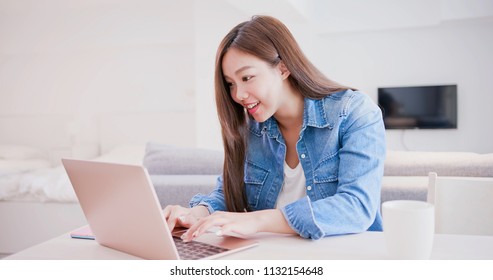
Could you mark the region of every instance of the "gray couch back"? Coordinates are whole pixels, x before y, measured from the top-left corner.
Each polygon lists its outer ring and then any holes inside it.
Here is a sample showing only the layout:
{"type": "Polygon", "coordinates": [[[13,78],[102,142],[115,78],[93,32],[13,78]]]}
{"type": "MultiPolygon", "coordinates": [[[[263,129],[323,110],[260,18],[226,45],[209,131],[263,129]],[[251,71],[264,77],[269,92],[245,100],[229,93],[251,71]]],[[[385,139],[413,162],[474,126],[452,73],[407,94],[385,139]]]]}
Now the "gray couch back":
{"type": "Polygon", "coordinates": [[[224,156],[222,151],[211,150],[192,148],[183,148],[154,143],[151,142],[146,145],[146,149],[143,164],[147,169],[150,175],[183,175],[187,174],[206,175],[218,175],[222,173],[222,171],[224,156]]]}

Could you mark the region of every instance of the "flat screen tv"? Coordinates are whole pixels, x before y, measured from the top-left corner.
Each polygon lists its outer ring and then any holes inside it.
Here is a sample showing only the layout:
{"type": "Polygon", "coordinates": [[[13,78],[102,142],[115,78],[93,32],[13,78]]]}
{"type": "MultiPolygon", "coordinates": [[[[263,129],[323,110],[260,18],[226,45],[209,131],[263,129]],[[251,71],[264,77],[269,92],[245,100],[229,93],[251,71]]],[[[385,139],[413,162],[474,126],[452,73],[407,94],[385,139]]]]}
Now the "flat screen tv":
{"type": "Polygon", "coordinates": [[[382,110],[384,122],[386,129],[409,129],[413,128],[430,129],[457,129],[457,85],[438,85],[435,86],[390,87],[378,88],[378,104],[382,110]]]}

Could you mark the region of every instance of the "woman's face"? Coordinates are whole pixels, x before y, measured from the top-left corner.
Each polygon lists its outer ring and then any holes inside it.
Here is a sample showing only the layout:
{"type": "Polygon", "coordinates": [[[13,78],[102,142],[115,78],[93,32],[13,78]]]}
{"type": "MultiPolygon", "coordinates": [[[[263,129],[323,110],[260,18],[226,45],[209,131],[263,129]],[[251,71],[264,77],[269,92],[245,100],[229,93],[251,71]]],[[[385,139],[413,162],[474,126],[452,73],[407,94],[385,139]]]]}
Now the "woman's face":
{"type": "Polygon", "coordinates": [[[222,69],[224,77],[229,87],[231,96],[235,102],[243,106],[254,119],[258,122],[263,122],[273,116],[283,103],[283,88],[285,80],[290,74],[284,68],[283,64],[281,63],[274,67],[257,57],[232,48],[227,51],[223,58],[222,65],[222,69]]]}

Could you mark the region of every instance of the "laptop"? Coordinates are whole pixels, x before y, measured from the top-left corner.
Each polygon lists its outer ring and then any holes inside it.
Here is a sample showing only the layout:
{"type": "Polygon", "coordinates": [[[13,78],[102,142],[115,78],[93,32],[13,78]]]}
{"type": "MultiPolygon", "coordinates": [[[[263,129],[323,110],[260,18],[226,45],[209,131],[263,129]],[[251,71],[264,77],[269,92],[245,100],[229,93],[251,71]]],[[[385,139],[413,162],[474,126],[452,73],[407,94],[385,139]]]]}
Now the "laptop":
{"type": "Polygon", "coordinates": [[[184,230],[171,233],[166,222],[156,194],[146,169],[142,166],[70,159],[61,159],[93,235],[99,244],[114,249],[145,259],[212,259],[258,245],[256,241],[230,236],[217,236],[212,233],[207,233],[190,242],[183,242],[180,237],[184,230]]]}

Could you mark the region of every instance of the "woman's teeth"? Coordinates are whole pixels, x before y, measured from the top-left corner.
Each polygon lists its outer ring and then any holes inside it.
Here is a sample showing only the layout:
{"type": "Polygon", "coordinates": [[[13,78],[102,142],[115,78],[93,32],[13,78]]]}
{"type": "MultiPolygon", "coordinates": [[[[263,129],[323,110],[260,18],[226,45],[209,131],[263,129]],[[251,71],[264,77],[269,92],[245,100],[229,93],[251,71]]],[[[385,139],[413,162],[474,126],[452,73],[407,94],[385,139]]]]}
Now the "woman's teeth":
{"type": "Polygon", "coordinates": [[[246,106],[248,108],[246,109],[251,109],[257,106],[259,103],[257,102],[258,103],[253,103],[246,106]]]}

